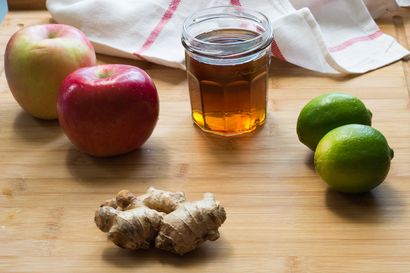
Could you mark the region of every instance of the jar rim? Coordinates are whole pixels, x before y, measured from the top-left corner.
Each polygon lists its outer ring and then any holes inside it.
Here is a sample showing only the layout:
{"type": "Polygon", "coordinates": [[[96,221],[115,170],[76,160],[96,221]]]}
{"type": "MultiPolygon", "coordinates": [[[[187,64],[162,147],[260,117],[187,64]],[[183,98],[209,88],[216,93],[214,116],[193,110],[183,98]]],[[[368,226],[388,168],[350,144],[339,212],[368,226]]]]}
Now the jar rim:
{"type": "Polygon", "coordinates": [[[181,39],[184,46],[188,51],[202,55],[202,54],[209,56],[216,55],[224,57],[234,57],[238,55],[247,54],[254,51],[263,49],[267,47],[271,44],[273,37],[273,30],[269,18],[261,12],[247,8],[236,6],[219,6],[204,9],[196,12],[191,15],[184,20],[183,25],[182,37],[181,39]],[[194,25],[206,21],[215,20],[219,18],[232,18],[245,19],[255,23],[263,29],[263,31],[250,39],[241,41],[225,42],[206,41],[202,39],[197,38],[197,36],[191,34],[188,28],[194,25]],[[225,55],[220,51],[224,48],[231,48],[236,46],[248,49],[232,54],[225,55]],[[216,46],[219,50],[207,52],[206,54],[200,48],[204,46],[211,48],[216,46]],[[244,45],[250,45],[247,47],[244,45]]]}

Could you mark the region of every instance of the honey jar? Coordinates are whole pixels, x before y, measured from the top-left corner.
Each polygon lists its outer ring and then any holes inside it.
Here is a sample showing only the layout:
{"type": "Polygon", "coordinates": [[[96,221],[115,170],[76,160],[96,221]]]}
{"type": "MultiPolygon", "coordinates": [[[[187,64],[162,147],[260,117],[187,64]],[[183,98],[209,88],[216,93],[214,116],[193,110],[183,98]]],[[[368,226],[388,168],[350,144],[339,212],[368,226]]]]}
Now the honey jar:
{"type": "Polygon", "coordinates": [[[266,115],[267,97],[270,57],[270,47],[272,40],[272,30],[271,25],[267,17],[259,12],[240,7],[228,6],[230,7],[218,7],[201,10],[186,19],[183,26],[182,42],[186,50],[186,66],[193,120],[203,131],[224,136],[233,136],[251,132],[265,123],[266,115]]]}

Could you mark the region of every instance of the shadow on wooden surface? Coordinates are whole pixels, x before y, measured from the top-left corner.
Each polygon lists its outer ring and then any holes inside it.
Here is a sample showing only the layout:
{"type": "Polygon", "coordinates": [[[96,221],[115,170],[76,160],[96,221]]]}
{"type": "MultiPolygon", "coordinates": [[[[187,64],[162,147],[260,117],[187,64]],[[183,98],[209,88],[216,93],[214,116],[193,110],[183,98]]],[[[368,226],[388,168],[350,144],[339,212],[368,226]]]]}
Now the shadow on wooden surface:
{"type": "Polygon", "coordinates": [[[313,171],[315,171],[314,160],[314,152],[312,151],[308,151],[306,156],[305,159],[305,165],[310,169],[313,171]]]}
{"type": "Polygon", "coordinates": [[[127,268],[132,267],[138,268],[139,267],[145,267],[150,264],[160,263],[163,264],[181,268],[198,266],[198,264],[204,264],[208,263],[212,264],[217,259],[225,259],[232,256],[232,248],[228,242],[220,239],[215,242],[206,242],[197,249],[182,256],[160,250],[155,248],[151,248],[147,250],[140,250],[132,251],[119,248],[115,246],[105,249],[102,253],[103,260],[117,267],[127,268]],[[216,244],[220,247],[215,247],[216,244]]]}
{"type": "MultiPolygon", "coordinates": [[[[261,143],[261,139],[264,138],[263,128],[264,126],[259,128],[255,131],[245,135],[230,137],[229,138],[204,132],[197,126],[193,124],[195,135],[197,136],[198,142],[201,147],[205,147],[203,153],[210,155],[215,162],[219,162],[221,164],[226,164],[231,165],[245,163],[243,162],[252,163],[247,161],[249,154],[257,153],[259,152],[257,142],[261,143]]],[[[273,138],[272,142],[275,141],[273,138]]]]}
{"type": "Polygon", "coordinates": [[[7,3],[8,1],[9,10],[45,10],[46,8],[46,4],[45,6],[46,0],[8,0],[7,3]]]}
{"type": "Polygon", "coordinates": [[[161,177],[166,176],[169,166],[167,163],[169,162],[169,156],[167,150],[161,147],[160,141],[156,144],[152,146],[156,148],[155,150],[145,146],[130,153],[118,156],[105,158],[99,158],[91,156],[80,151],[73,147],[68,150],[66,156],[66,167],[73,176],[80,179],[79,181],[85,182],[96,181],[96,178],[101,178],[101,181],[108,179],[113,182],[133,177],[143,178],[156,177],[161,177]]]}
{"type": "Polygon", "coordinates": [[[326,207],[337,215],[353,222],[368,223],[379,223],[388,222],[393,219],[393,220],[398,218],[398,214],[403,214],[404,202],[399,192],[397,191],[385,181],[382,185],[370,192],[361,194],[346,194],[335,191],[329,188],[326,192],[326,207]]]}
{"type": "MultiPolygon", "coordinates": [[[[141,61],[134,59],[123,58],[110,56],[107,55],[97,54],[98,60],[98,64],[124,64],[136,66],[144,70],[153,78],[154,82],[159,81],[165,82],[172,85],[176,85],[186,80],[186,72],[180,69],[176,69],[170,68],[156,64],[145,61],[141,61]],[[168,69],[167,73],[163,73],[163,69],[168,69]]],[[[188,88],[188,85],[185,87],[188,88]]]]}
{"type": "Polygon", "coordinates": [[[40,142],[47,143],[53,140],[62,135],[62,131],[57,120],[43,120],[35,118],[30,115],[22,110],[15,116],[15,119],[13,125],[13,129],[17,136],[23,140],[29,142],[40,142]]]}

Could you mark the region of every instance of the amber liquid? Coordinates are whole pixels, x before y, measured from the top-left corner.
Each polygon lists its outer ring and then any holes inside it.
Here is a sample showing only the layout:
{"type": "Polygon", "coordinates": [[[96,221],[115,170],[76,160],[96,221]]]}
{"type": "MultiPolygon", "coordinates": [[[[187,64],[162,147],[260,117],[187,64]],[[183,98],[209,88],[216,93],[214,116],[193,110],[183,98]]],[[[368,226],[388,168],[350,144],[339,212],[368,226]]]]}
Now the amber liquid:
{"type": "MultiPolygon", "coordinates": [[[[263,124],[266,118],[267,89],[269,57],[265,50],[243,59],[223,61],[211,61],[187,53],[186,60],[188,78],[193,120],[203,130],[213,133],[228,136],[236,135],[251,132],[263,124]]],[[[258,34],[247,30],[229,29],[223,29],[202,34],[196,37],[202,40],[224,42],[237,42],[251,39],[258,34]]]]}

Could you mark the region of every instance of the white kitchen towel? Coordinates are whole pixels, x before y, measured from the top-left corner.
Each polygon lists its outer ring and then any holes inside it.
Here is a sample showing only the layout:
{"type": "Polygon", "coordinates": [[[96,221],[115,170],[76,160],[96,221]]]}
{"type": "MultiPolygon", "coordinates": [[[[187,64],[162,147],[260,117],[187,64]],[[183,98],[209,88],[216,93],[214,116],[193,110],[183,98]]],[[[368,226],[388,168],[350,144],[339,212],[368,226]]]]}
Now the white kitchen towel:
{"type": "MultiPolygon", "coordinates": [[[[360,0],[257,0],[140,0],[47,0],[47,8],[57,22],[72,25],[82,30],[90,39],[99,53],[129,58],[140,59],[172,67],[184,69],[184,50],[180,40],[184,19],[195,11],[214,6],[231,5],[241,6],[258,10],[266,14],[272,22],[274,33],[274,41],[272,45],[272,54],[278,58],[308,69],[324,73],[363,73],[399,60],[410,53],[390,36],[383,33],[373,20],[364,3],[360,0]]],[[[381,1],[385,10],[391,8],[391,1],[381,1]]]]}
{"type": "Polygon", "coordinates": [[[397,4],[402,7],[410,7],[410,0],[396,0],[397,4]]]}

